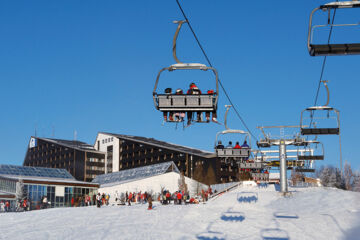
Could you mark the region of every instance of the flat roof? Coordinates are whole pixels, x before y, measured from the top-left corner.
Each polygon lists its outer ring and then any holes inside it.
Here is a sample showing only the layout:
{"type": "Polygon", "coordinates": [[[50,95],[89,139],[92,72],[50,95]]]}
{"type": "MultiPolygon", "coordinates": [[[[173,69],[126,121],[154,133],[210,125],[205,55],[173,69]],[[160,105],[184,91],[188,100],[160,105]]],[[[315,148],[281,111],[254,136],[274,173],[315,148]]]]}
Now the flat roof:
{"type": "Polygon", "coordinates": [[[168,162],[160,163],[129,169],[123,170],[116,172],[100,175],[96,176],[91,183],[97,183],[101,185],[101,187],[106,187],[121,184],[128,182],[135,181],[146,178],[163,174],[169,172],[175,172],[180,173],[178,169],[172,160],[168,162]]]}
{"type": "Polygon", "coordinates": [[[36,137],[32,136],[31,138],[33,138],[52,143],[66,147],[77,150],[95,153],[101,154],[105,154],[105,152],[102,152],[95,149],[93,145],[87,144],[87,143],[75,140],[65,140],[61,139],[45,138],[36,137]]]}
{"type": "Polygon", "coordinates": [[[184,146],[166,142],[154,139],[155,138],[149,138],[136,136],[126,135],[111,133],[103,132],[99,132],[99,134],[103,134],[112,136],[116,137],[120,139],[128,140],[136,142],[150,145],[155,146],[161,148],[173,150],[179,152],[186,153],[199,156],[206,158],[211,158],[216,157],[216,154],[211,152],[201,150],[184,146]]]}
{"type": "Polygon", "coordinates": [[[56,168],[34,167],[26,166],[10,165],[0,164],[0,176],[3,175],[15,176],[30,177],[41,177],[50,178],[67,179],[71,179],[75,180],[75,178],[65,169],[56,168]]]}

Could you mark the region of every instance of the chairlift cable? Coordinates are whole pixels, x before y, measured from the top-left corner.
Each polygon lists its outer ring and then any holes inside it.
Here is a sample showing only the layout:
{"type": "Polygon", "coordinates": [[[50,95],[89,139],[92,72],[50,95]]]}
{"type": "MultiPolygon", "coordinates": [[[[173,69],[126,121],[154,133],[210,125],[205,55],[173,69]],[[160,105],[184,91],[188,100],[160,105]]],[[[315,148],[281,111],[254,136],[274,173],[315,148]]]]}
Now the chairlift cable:
{"type": "MultiPolygon", "coordinates": [[[[178,6],[192,33],[197,43],[203,54],[206,59],[207,62],[212,68],[213,66],[210,60],[200,42],[196,34],[191,25],[191,24],[179,2],[179,0],[176,0],[178,6]]],[[[236,107],[231,100],[220,79],[218,79],[218,81],[229,102],[232,105],[235,112],[238,117],[242,123],[243,125],[255,140],[258,141],[258,140],[255,135],[251,132],[244,120],[241,116],[236,108],[236,107]]]]}
{"type": "MultiPolygon", "coordinates": [[[[320,88],[322,79],[323,77],[323,75],[326,63],[327,57],[328,56],[324,56],[323,62],[322,65],[320,77],[318,86],[315,99],[314,106],[316,106],[318,98],[320,88]]],[[[336,9],[334,9],[334,13],[332,19],[332,21],[330,29],[327,43],[329,44],[330,42],[331,37],[332,33],[333,27],[334,22],[336,13],[336,9]]],[[[338,0],[337,1],[338,3],[338,0]]]]}

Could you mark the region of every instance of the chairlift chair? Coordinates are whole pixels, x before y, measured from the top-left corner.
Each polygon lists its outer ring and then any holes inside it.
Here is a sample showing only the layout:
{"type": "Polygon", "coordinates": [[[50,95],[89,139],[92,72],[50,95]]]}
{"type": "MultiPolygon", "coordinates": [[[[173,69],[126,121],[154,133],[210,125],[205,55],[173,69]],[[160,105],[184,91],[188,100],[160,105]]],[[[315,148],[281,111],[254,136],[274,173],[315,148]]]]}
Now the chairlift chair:
{"type": "Polygon", "coordinates": [[[340,133],[340,114],[338,110],[329,106],[328,107],[330,95],[329,93],[329,89],[327,85],[327,81],[323,80],[324,86],[326,87],[327,93],[327,102],[325,105],[321,106],[315,106],[304,109],[301,113],[300,125],[300,129],[301,135],[339,135],[340,133]],[[313,120],[318,118],[314,116],[316,111],[327,111],[327,115],[330,120],[330,113],[335,113],[335,117],[336,123],[337,124],[332,127],[320,128],[316,127],[313,121],[313,120]],[[305,111],[310,116],[311,120],[310,124],[308,125],[304,125],[305,111]]]}
{"type": "Polygon", "coordinates": [[[237,130],[229,129],[217,133],[216,137],[215,146],[217,157],[222,158],[238,159],[239,158],[247,158],[250,156],[251,152],[251,148],[239,148],[241,149],[227,148],[221,149],[217,148],[217,146],[219,135],[232,134],[237,134],[246,135],[245,140],[248,136],[249,140],[249,146],[251,146],[251,141],[250,134],[247,132],[241,130],[237,130]]]}
{"type": "Polygon", "coordinates": [[[233,106],[229,105],[225,105],[226,109],[224,120],[224,123],[226,130],[221,131],[216,134],[215,144],[215,148],[216,154],[218,158],[223,158],[233,160],[239,160],[244,159],[249,157],[251,153],[251,137],[249,133],[242,130],[229,129],[227,125],[227,115],[229,111],[229,109],[233,106]],[[220,135],[225,135],[227,134],[236,134],[245,135],[245,140],[243,141],[246,141],[246,139],[249,139],[249,148],[242,148],[238,149],[232,148],[218,148],[218,139],[220,135]]]}
{"type": "Polygon", "coordinates": [[[360,1],[340,1],[338,2],[333,2],[322,5],[316,8],[311,12],[310,17],[308,34],[308,38],[307,42],[309,54],[312,56],[318,56],[341,55],[349,55],[360,54],[360,43],[355,43],[327,44],[329,43],[323,44],[314,44],[313,41],[314,30],[318,28],[327,27],[337,27],[356,26],[360,26],[360,23],[346,24],[334,24],[330,22],[331,10],[341,9],[356,8],[360,8],[360,1]],[[314,13],[319,10],[328,11],[328,19],[327,24],[319,25],[313,25],[312,21],[314,13]]]}
{"type": "Polygon", "coordinates": [[[298,147],[297,155],[297,159],[301,161],[305,161],[303,160],[309,161],[324,160],[324,147],[322,143],[317,141],[308,141],[308,146],[303,149],[305,150],[303,154],[301,154],[300,147],[298,147]]]}
{"type": "MultiPolygon", "coordinates": [[[[179,25],[176,31],[173,42],[173,56],[177,63],[165,68],[161,69],[158,73],[153,91],[153,101],[156,109],[162,112],[217,112],[218,94],[219,90],[218,81],[218,73],[216,69],[199,63],[183,63],[179,61],[176,55],[176,42],[178,34],[183,23],[187,21],[175,21],[173,22],[179,25]],[[193,95],[189,95],[185,94],[178,95],[174,93],[168,93],[161,94],[157,92],[158,85],[161,73],[165,71],[173,72],[177,70],[197,70],[206,71],[210,70],[215,74],[215,79],[216,91],[210,94],[193,95]]],[[[209,122],[207,121],[200,121],[203,122],[209,122]]]]}
{"type": "Polygon", "coordinates": [[[314,173],[315,171],[315,169],[311,168],[295,168],[295,172],[308,173],[314,173]]]}

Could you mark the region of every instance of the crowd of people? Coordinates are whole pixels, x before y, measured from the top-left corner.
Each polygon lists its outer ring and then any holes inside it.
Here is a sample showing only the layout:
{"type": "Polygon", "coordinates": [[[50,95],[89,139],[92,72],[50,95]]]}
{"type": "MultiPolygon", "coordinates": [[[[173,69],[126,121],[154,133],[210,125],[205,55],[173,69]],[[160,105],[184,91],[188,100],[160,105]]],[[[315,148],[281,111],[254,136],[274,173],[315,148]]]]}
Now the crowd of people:
{"type": "MultiPolygon", "coordinates": [[[[164,121],[167,122],[183,122],[185,118],[185,112],[165,112],[167,111],[163,112],[164,121]]],[[[195,83],[191,83],[188,90],[186,94],[189,95],[200,95],[202,94],[201,90],[197,87],[195,83]]],[[[165,94],[167,94],[184,95],[183,90],[179,88],[173,94],[171,88],[166,88],[165,90],[165,94]]],[[[189,111],[188,113],[187,111],[187,125],[190,125],[193,118],[193,112],[189,111]]],[[[203,117],[203,112],[197,112],[196,122],[204,122],[203,117]]],[[[210,122],[210,116],[211,112],[205,112],[205,122],[210,122]]],[[[217,116],[216,111],[212,111],[212,120],[213,122],[217,122],[217,116]]],[[[215,95],[214,90],[208,90],[206,95],[215,95]]]]}
{"type": "Polygon", "coordinates": [[[10,210],[10,201],[8,200],[4,201],[1,201],[0,204],[0,212],[9,212],[10,210]]]}
{"type": "Polygon", "coordinates": [[[174,205],[178,204],[181,205],[182,203],[187,204],[196,204],[200,202],[201,201],[206,202],[204,201],[208,201],[209,196],[213,194],[212,189],[209,187],[206,191],[202,189],[198,196],[194,197],[190,197],[189,193],[180,190],[173,192],[175,193],[170,193],[170,191],[166,190],[164,190],[160,195],[159,193],[158,200],[159,202],[164,205],[171,204],[172,200],[174,205]]]}
{"type": "MultiPolygon", "coordinates": [[[[171,203],[180,205],[183,204],[194,204],[207,201],[209,197],[213,194],[212,189],[209,187],[206,191],[202,189],[197,196],[193,197],[190,196],[189,193],[179,190],[172,193],[168,190],[163,190],[161,193],[143,192],[142,191],[134,192],[127,191],[124,193],[115,192],[114,200],[117,205],[126,205],[130,206],[133,204],[148,204],[148,209],[152,209],[152,205],[153,199],[155,199],[164,205],[171,204],[171,203]]],[[[110,194],[102,193],[98,193],[92,196],[88,195],[76,197],[72,197],[70,203],[70,207],[80,207],[96,205],[98,208],[109,205],[110,199],[110,194]]],[[[16,203],[16,211],[27,211],[31,210],[31,202],[26,198],[16,203]]],[[[11,205],[10,201],[0,201],[0,212],[7,212],[11,211],[11,205]]],[[[43,196],[41,199],[40,204],[38,209],[45,209],[49,207],[49,203],[47,197],[43,196]]]]}

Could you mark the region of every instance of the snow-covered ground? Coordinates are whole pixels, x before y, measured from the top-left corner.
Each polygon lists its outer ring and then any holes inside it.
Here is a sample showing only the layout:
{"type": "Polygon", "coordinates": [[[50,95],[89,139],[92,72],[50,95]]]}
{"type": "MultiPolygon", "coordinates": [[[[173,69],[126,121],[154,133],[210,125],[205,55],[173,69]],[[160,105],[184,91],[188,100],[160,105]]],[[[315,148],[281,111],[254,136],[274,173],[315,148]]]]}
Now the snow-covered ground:
{"type": "Polygon", "coordinates": [[[284,198],[276,191],[273,185],[267,188],[247,187],[241,187],[210,200],[207,204],[189,205],[167,205],[163,206],[155,202],[155,209],[148,211],[146,205],[120,206],[109,206],[100,208],[92,207],[52,209],[20,213],[10,213],[0,214],[0,239],[82,239],[86,240],[95,239],[327,239],[360,239],[360,193],[332,189],[318,188],[306,188],[290,189],[293,196],[284,198]]]}

